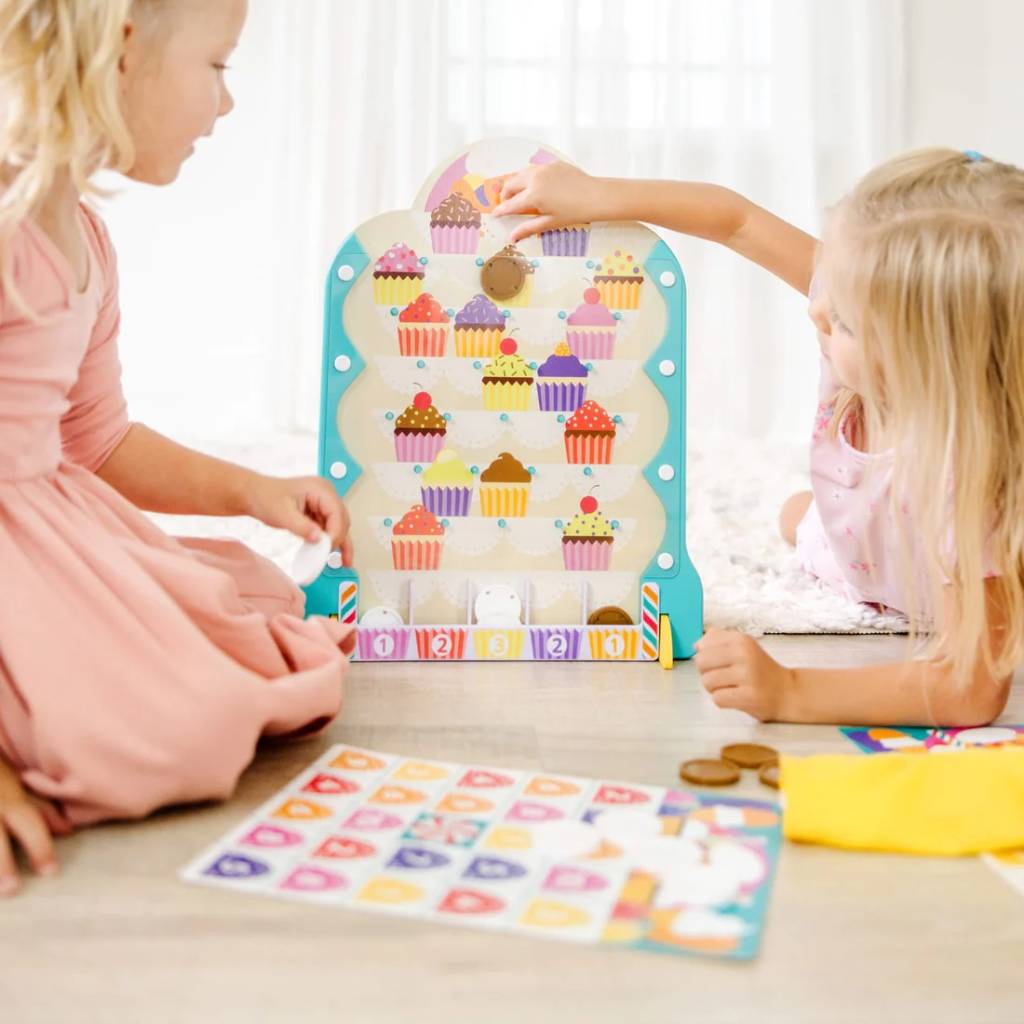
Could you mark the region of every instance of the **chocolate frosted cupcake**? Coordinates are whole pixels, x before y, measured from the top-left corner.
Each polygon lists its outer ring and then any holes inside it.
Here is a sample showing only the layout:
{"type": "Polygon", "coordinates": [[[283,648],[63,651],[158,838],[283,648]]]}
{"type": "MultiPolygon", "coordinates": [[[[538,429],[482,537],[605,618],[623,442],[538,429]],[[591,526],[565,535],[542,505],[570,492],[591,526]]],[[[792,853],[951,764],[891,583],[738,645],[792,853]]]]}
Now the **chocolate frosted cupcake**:
{"type": "Polygon", "coordinates": [[[446,421],[433,404],[429,392],[419,392],[408,407],[395,420],[394,434],[396,458],[399,462],[431,463],[444,446],[447,428],[446,421]]]}
{"type": "Polygon", "coordinates": [[[480,475],[480,488],[481,511],[484,516],[501,517],[518,517],[525,516],[532,478],[530,473],[514,456],[507,452],[502,452],[480,475]]]}
{"type": "Polygon", "coordinates": [[[432,244],[435,253],[451,253],[472,255],[476,253],[480,236],[481,214],[466,198],[452,192],[431,211],[430,223],[432,244]]]}

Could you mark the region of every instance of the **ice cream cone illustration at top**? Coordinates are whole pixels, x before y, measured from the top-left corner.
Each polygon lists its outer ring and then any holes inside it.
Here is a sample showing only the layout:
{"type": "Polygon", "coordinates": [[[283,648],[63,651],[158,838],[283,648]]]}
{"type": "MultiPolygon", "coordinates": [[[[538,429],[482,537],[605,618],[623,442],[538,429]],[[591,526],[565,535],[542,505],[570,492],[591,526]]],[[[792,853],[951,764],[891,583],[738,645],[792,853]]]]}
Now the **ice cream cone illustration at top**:
{"type": "Polygon", "coordinates": [[[597,571],[610,569],[614,538],[612,525],[599,510],[598,500],[590,494],[580,500],[579,510],[564,527],[562,543],[564,567],[571,571],[597,571]]]}

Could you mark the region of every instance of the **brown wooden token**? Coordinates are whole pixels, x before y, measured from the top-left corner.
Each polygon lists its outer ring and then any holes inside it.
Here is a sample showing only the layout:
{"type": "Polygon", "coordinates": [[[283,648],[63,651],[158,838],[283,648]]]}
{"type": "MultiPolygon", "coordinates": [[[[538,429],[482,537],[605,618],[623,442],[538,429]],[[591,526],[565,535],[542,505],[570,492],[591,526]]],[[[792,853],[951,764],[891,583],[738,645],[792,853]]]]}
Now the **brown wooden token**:
{"type": "Polygon", "coordinates": [[[498,302],[505,302],[514,299],[525,287],[527,275],[532,269],[522,255],[511,255],[509,246],[493,256],[485,263],[481,272],[481,286],[488,297],[498,302]]]}
{"type": "Polygon", "coordinates": [[[778,760],[778,752],[773,748],[759,744],[747,743],[739,743],[725,746],[721,749],[720,756],[725,760],[743,769],[759,769],[762,765],[778,760]]]}
{"type": "Polygon", "coordinates": [[[588,620],[588,625],[633,625],[633,621],[627,612],[616,606],[603,606],[590,613],[588,620]]]}
{"type": "Polygon", "coordinates": [[[740,778],[740,772],[735,765],[722,760],[712,759],[694,759],[681,764],[679,770],[680,778],[695,785],[710,786],[727,786],[737,783],[740,778]]]}
{"type": "Polygon", "coordinates": [[[774,762],[769,762],[761,766],[758,773],[759,780],[764,784],[772,788],[780,789],[780,766],[778,761],[774,762]]]}

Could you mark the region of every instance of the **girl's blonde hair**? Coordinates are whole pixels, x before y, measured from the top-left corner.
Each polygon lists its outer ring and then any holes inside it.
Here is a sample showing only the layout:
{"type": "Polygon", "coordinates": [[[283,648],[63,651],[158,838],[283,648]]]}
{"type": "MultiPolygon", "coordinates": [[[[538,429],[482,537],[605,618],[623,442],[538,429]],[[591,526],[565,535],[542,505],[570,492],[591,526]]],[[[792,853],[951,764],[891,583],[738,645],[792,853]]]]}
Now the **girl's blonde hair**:
{"type": "Polygon", "coordinates": [[[960,680],[969,680],[979,657],[996,678],[1005,678],[1024,657],[1024,181],[1022,169],[959,151],[932,148],[898,157],[869,173],[837,207],[840,272],[828,287],[852,311],[867,373],[863,396],[839,393],[831,425],[838,430],[847,414],[893,451],[892,515],[901,532],[902,567],[911,597],[912,638],[928,631],[925,653],[952,666],[960,680]],[[992,644],[986,614],[986,572],[996,574],[1000,634],[992,644]]]}
{"type": "Polygon", "coordinates": [[[0,284],[6,294],[14,295],[8,245],[21,223],[48,192],[59,169],[67,167],[77,190],[86,196],[99,194],[90,179],[101,167],[124,171],[134,163],[134,148],[120,107],[118,72],[124,41],[124,28],[134,8],[155,5],[159,0],[5,0],[0,18],[0,253],[0,284]]]}

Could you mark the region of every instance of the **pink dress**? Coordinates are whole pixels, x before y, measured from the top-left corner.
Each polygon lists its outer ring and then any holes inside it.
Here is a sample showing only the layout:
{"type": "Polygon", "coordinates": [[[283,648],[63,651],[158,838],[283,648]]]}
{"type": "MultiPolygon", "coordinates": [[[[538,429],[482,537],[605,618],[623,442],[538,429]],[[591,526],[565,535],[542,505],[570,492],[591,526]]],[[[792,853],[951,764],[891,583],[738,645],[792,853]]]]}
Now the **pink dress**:
{"type": "Polygon", "coordinates": [[[38,226],[26,221],[12,241],[14,281],[42,322],[29,321],[8,296],[0,299],[0,756],[15,768],[26,788],[56,804],[53,828],[144,815],[163,805],[228,797],[262,735],[302,734],[322,727],[339,711],[346,660],[338,645],[348,631],[327,619],[303,620],[304,596],[277,568],[236,541],[172,539],[94,474],[130,429],[121,389],[117,341],[119,318],[115,255],[102,222],[83,205],[79,219],[90,253],[89,285],[77,293],[68,260],[38,226]]]}

